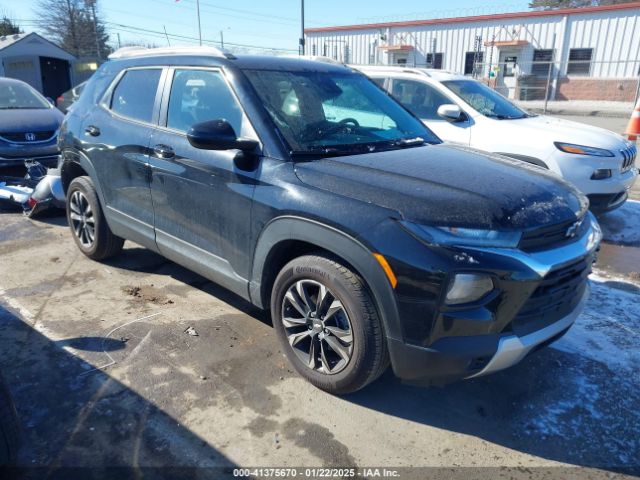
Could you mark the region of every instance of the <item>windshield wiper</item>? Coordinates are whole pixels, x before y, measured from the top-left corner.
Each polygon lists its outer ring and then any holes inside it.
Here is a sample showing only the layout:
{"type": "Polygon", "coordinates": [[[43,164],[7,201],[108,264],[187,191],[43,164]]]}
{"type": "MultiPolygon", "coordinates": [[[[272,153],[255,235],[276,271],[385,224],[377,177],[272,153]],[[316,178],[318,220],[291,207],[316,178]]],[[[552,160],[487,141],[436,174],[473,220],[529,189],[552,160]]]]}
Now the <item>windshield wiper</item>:
{"type": "Polygon", "coordinates": [[[318,147],[310,147],[309,150],[296,150],[290,151],[290,155],[294,157],[308,157],[315,158],[344,156],[348,155],[372,153],[379,151],[386,151],[394,149],[399,149],[423,146],[427,143],[423,137],[413,137],[411,138],[405,138],[394,140],[363,143],[335,145],[318,147]]]}
{"type": "Polygon", "coordinates": [[[524,114],[520,116],[512,116],[500,114],[487,114],[489,113],[485,114],[484,115],[490,118],[494,118],[500,120],[504,120],[521,119],[526,117],[526,115],[524,114]]]}
{"type": "Polygon", "coordinates": [[[346,151],[328,147],[313,147],[308,150],[292,150],[288,153],[293,157],[314,158],[334,157],[344,155],[349,155],[355,152],[350,151],[346,151]]]}

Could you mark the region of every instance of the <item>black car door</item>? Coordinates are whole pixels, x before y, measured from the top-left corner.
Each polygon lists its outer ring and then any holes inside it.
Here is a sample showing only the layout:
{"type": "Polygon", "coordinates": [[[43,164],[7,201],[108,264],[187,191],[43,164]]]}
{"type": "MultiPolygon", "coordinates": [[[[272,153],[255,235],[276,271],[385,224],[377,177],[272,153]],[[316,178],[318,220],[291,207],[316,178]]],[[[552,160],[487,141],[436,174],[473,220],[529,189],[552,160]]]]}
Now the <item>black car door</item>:
{"type": "Polygon", "coordinates": [[[186,133],[193,124],[223,118],[230,123],[238,136],[258,138],[220,68],[175,68],[168,71],[163,99],[160,125],[153,133],[150,145],[154,152],[150,162],[152,169],[151,187],[155,217],[156,240],[159,251],[164,255],[235,291],[246,290],[249,265],[251,204],[257,171],[249,171],[237,168],[234,159],[239,152],[235,150],[216,151],[195,149],[188,141],[186,133]]]}
{"type": "Polygon", "coordinates": [[[103,102],[83,122],[85,150],[90,157],[96,171],[105,204],[105,213],[114,232],[155,250],[155,240],[153,228],[154,218],[150,189],[149,144],[151,133],[157,122],[161,92],[158,87],[163,73],[163,68],[135,68],[124,71],[116,80],[105,96],[103,102]]]}

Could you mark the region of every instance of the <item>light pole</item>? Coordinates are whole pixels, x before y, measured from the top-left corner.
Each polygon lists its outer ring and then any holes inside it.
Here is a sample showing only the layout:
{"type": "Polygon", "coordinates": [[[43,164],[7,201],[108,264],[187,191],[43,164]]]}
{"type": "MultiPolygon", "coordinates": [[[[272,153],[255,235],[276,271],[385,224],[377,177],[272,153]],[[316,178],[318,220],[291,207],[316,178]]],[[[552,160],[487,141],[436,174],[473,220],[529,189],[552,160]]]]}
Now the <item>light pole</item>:
{"type": "Polygon", "coordinates": [[[301,55],[305,55],[305,31],[304,33],[305,27],[305,4],[304,0],[301,0],[301,36],[299,41],[300,45],[300,51],[301,55]]]}
{"type": "Polygon", "coordinates": [[[202,46],[202,32],[201,28],[200,9],[200,5],[199,0],[196,0],[197,10],[198,29],[199,31],[199,45],[202,46]]]}

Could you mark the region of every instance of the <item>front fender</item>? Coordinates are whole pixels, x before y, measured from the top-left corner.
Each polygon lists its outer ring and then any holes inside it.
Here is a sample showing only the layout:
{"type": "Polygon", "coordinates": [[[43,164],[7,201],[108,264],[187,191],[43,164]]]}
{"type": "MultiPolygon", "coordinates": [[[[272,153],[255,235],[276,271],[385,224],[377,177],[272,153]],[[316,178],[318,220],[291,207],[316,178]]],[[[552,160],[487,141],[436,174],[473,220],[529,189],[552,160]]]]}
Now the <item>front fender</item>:
{"type": "Polygon", "coordinates": [[[277,217],[267,224],[260,234],[255,251],[249,287],[251,301],[260,308],[268,308],[268,300],[270,292],[264,292],[263,279],[270,252],[283,242],[294,240],[306,242],[334,254],[349,263],[365,281],[372,295],[384,326],[386,335],[401,339],[401,332],[397,307],[392,287],[382,268],[367,247],[357,239],[333,227],[306,218],[291,216],[277,217]]]}

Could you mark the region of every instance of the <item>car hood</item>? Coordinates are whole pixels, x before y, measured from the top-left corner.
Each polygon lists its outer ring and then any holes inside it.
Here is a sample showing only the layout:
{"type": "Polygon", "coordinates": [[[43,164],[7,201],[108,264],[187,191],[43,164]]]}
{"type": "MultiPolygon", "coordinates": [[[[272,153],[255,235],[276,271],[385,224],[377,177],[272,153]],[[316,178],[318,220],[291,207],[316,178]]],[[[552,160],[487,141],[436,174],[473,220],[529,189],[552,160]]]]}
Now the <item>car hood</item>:
{"type": "Polygon", "coordinates": [[[539,142],[543,137],[553,142],[561,142],[614,150],[625,148],[625,140],[622,136],[603,128],[588,125],[558,118],[541,115],[514,120],[495,120],[501,129],[518,129],[518,133],[523,134],[532,142],[539,142]]]}
{"type": "Polygon", "coordinates": [[[324,159],[296,164],[296,174],[303,183],[314,187],[397,211],[403,219],[422,224],[508,230],[520,230],[573,220],[583,215],[588,207],[587,199],[573,187],[554,175],[534,166],[529,166],[507,158],[462,147],[442,144],[438,145],[324,159]]]}
{"type": "Polygon", "coordinates": [[[58,110],[53,107],[48,109],[32,109],[0,110],[0,133],[22,133],[52,131],[57,130],[62,122],[64,115],[58,110]]]}

